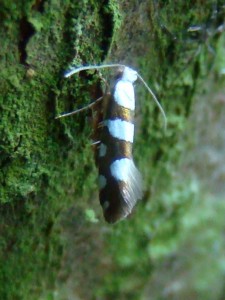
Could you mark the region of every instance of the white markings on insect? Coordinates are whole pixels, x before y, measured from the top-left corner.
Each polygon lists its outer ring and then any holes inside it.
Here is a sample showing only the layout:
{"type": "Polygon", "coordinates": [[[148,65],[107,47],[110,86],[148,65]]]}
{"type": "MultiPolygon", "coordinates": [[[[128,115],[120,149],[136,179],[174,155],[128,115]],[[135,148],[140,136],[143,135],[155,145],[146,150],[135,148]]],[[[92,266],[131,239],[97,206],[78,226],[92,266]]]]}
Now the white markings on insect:
{"type": "Polygon", "coordinates": [[[117,103],[118,104],[133,111],[135,108],[135,101],[133,84],[132,83],[121,79],[116,85],[115,87],[114,98],[117,103]]]}
{"type": "Polygon", "coordinates": [[[99,157],[104,157],[106,153],[107,150],[107,146],[103,143],[100,144],[99,157]]]}
{"type": "Polygon", "coordinates": [[[99,188],[100,190],[104,188],[106,185],[107,181],[105,177],[106,176],[100,175],[99,176],[99,188]]]}
{"type": "Polygon", "coordinates": [[[106,211],[110,205],[111,204],[107,201],[105,201],[102,206],[103,210],[106,211]]]}
{"type": "Polygon", "coordinates": [[[121,181],[125,184],[122,184],[122,188],[121,192],[123,196],[123,198],[127,206],[127,209],[125,217],[129,214],[131,213],[132,209],[136,203],[138,199],[142,199],[142,180],[140,172],[139,172],[134,163],[132,159],[124,158],[116,160],[111,164],[110,168],[111,174],[117,181],[121,181]]]}
{"type": "Polygon", "coordinates": [[[132,68],[126,67],[125,67],[123,71],[122,77],[121,80],[124,81],[130,82],[132,83],[136,81],[138,77],[138,75],[137,71],[133,70],[132,68]]]}
{"type": "Polygon", "coordinates": [[[117,180],[123,181],[126,182],[130,179],[129,178],[131,171],[135,166],[134,165],[133,160],[126,158],[121,158],[123,159],[118,159],[113,162],[110,167],[111,175],[117,180]]]}
{"type": "Polygon", "coordinates": [[[104,121],[104,124],[107,126],[112,137],[129,142],[133,143],[134,131],[134,124],[131,123],[120,119],[117,119],[113,120],[108,120],[104,121]]]}

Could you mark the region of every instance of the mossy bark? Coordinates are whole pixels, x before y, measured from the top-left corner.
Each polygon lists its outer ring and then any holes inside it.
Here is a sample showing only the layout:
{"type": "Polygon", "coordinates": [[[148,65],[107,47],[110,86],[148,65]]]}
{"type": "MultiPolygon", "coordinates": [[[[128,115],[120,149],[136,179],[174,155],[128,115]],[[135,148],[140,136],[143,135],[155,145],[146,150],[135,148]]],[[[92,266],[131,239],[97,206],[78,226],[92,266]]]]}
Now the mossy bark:
{"type": "MultiPolygon", "coordinates": [[[[1,140],[0,151],[0,206],[0,299],[7,299],[109,299],[140,299],[157,260],[162,259],[173,251],[173,245],[180,233],[179,223],[188,207],[191,195],[181,196],[179,201],[173,198],[165,199],[169,184],[175,190],[180,189],[174,183],[173,174],[181,153],[186,145],[182,137],[188,122],[193,100],[205,77],[211,69],[217,54],[224,46],[220,39],[224,33],[215,31],[223,22],[224,14],[222,2],[217,1],[217,15],[212,18],[215,1],[184,1],[176,4],[172,1],[116,1],[26,0],[18,2],[2,1],[0,15],[1,92],[0,101],[1,112],[0,135],[1,140]],[[86,104],[100,95],[102,91],[98,73],[84,72],[70,79],[63,79],[63,73],[70,65],[99,64],[104,61],[122,63],[136,68],[156,93],[167,114],[168,128],[165,134],[162,128],[162,118],[150,96],[140,83],[137,88],[136,133],[134,155],[144,177],[145,195],[131,218],[112,227],[104,223],[98,199],[97,174],[90,142],[91,129],[88,113],[56,121],[55,116],[64,111],[70,111],[86,104]],[[199,23],[201,28],[194,33],[187,29],[199,23]],[[215,54],[210,53],[209,49],[214,49],[215,54]]],[[[221,66],[213,69],[215,76],[219,77],[221,66]]]]}

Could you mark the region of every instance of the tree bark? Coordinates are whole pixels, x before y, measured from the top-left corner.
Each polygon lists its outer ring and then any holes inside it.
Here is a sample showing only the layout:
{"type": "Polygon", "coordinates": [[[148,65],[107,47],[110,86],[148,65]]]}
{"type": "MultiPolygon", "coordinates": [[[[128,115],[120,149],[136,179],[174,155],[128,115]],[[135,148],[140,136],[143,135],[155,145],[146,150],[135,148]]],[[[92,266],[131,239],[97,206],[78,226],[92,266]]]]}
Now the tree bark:
{"type": "MultiPolygon", "coordinates": [[[[224,74],[224,8],[221,1],[187,1],[176,3],[161,1],[116,1],[26,0],[18,2],[2,0],[0,16],[1,91],[0,102],[1,113],[0,130],[0,161],[1,165],[0,180],[0,299],[142,299],[151,284],[151,277],[160,260],[166,261],[174,251],[178,251],[179,239],[183,232],[179,227],[189,208],[190,195],[185,198],[186,178],[183,182],[176,178],[184,176],[186,171],[177,167],[187,146],[185,140],[192,142],[192,130],[186,131],[191,121],[193,100],[198,101],[197,95],[204,85],[205,77],[216,83],[220,89],[224,74]],[[136,89],[137,104],[134,155],[144,179],[145,193],[143,201],[139,202],[133,215],[127,220],[112,227],[104,223],[98,199],[97,172],[94,162],[91,140],[90,111],[69,118],[54,120],[58,114],[82,107],[99,97],[103,93],[99,72],[82,72],[69,79],[63,77],[63,72],[73,65],[100,64],[104,62],[124,64],[138,70],[160,100],[168,119],[168,128],[164,133],[162,116],[145,88],[139,83],[136,89]],[[173,196],[180,188],[184,193],[175,200],[173,196]]],[[[101,73],[110,82],[112,71],[101,73]]],[[[206,288],[198,299],[208,293],[206,288]]],[[[179,299],[189,299],[187,294],[179,299]]],[[[191,188],[187,187],[187,195],[191,188]]]]}

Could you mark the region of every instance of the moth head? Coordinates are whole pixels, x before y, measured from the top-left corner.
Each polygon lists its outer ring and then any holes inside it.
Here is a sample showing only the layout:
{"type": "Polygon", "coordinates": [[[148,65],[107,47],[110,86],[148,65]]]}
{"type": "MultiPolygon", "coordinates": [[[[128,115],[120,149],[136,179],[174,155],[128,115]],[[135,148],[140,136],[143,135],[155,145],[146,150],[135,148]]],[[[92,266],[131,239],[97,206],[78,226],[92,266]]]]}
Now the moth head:
{"type": "Polygon", "coordinates": [[[138,77],[137,72],[134,70],[128,67],[124,67],[123,73],[122,76],[122,80],[131,82],[132,83],[136,81],[138,77]]]}

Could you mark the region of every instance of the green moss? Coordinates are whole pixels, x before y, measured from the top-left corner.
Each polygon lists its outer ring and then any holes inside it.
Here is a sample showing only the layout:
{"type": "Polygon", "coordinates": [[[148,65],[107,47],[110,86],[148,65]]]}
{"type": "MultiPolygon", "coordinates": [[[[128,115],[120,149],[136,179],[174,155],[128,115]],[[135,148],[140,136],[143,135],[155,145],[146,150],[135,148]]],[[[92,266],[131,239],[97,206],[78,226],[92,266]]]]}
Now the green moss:
{"type": "MultiPolygon", "coordinates": [[[[86,44],[81,49],[74,48],[73,52],[84,53],[88,60],[88,50],[92,61],[92,54],[99,61],[102,51],[99,47],[102,42],[102,25],[99,17],[100,5],[93,4],[91,8],[86,2],[75,5],[67,1],[44,2],[42,7],[33,1],[26,1],[22,4],[5,3],[2,10],[1,47],[2,60],[1,67],[2,72],[0,105],[4,113],[1,119],[1,186],[0,191],[1,213],[1,248],[0,253],[1,267],[0,284],[1,288],[0,293],[2,299],[37,299],[44,290],[54,289],[54,284],[62,257],[62,246],[58,214],[74,202],[74,194],[85,199],[91,190],[96,189],[95,178],[95,171],[89,137],[91,133],[87,122],[81,122],[74,126],[74,119],[66,120],[61,122],[54,119],[56,115],[55,105],[57,101],[68,106],[63,109],[71,109],[72,99],[76,99],[79,94],[80,104],[85,98],[90,100],[90,93],[82,94],[81,91],[88,82],[74,88],[74,81],[63,81],[61,75],[75,42],[66,38],[72,27],[72,14],[87,36],[95,29],[97,34],[89,39],[85,38],[86,44]],[[83,17],[94,9],[91,21],[87,25],[83,17]],[[26,28],[34,28],[30,32],[26,32],[26,28]],[[95,43],[96,51],[91,45],[95,43]],[[85,177],[89,177],[84,185],[85,177]],[[81,16],[78,21],[75,16],[81,16]]],[[[84,200],[82,204],[83,208],[87,205],[84,200]]],[[[63,105],[59,105],[62,113],[63,105]]],[[[77,36],[76,29],[73,36],[77,36]]]]}
{"type": "Polygon", "coordinates": [[[196,90],[197,82],[205,73],[211,60],[206,50],[197,55],[198,43],[185,44],[188,39],[184,32],[190,25],[208,21],[212,1],[208,1],[203,14],[200,1],[194,7],[192,1],[174,6],[173,1],[158,1],[158,7],[147,3],[136,6],[135,1],[83,1],[33,1],[3,1],[0,16],[1,29],[0,33],[1,55],[0,107],[3,112],[0,125],[1,146],[0,197],[0,299],[64,299],[79,294],[82,299],[133,299],[139,299],[152,271],[155,262],[177,249],[180,241],[179,226],[185,210],[189,208],[192,191],[188,186],[172,184],[171,174],[183,146],[177,142],[186,125],[186,119],[190,111],[192,98],[196,90]],[[134,152],[145,181],[145,196],[143,202],[139,204],[132,218],[113,227],[103,224],[101,210],[97,198],[97,173],[90,141],[91,127],[88,120],[89,112],[66,119],[55,120],[56,115],[83,106],[100,93],[99,77],[92,72],[65,80],[61,74],[71,65],[99,63],[104,60],[138,65],[140,72],[156,93],[167,113],[169,126],[165,135],[161,128],[161,116],[142,86],[138,87],[137,95],[139,100],[137,112],[138,128],[134,152]],[[74,281],[75,291],[66,285],[70,280],[74,281]],[[172,34],[163,33],[162,22],[172,34]],[[167,191],[169,198],[158,190],[167,191]],[[182,10],[189,12],[182,18],[182,10]],[[171,190],[166,189],[171,182],[171,190]],[[178,38],[173,40],[173,34],[178,38]]]}

